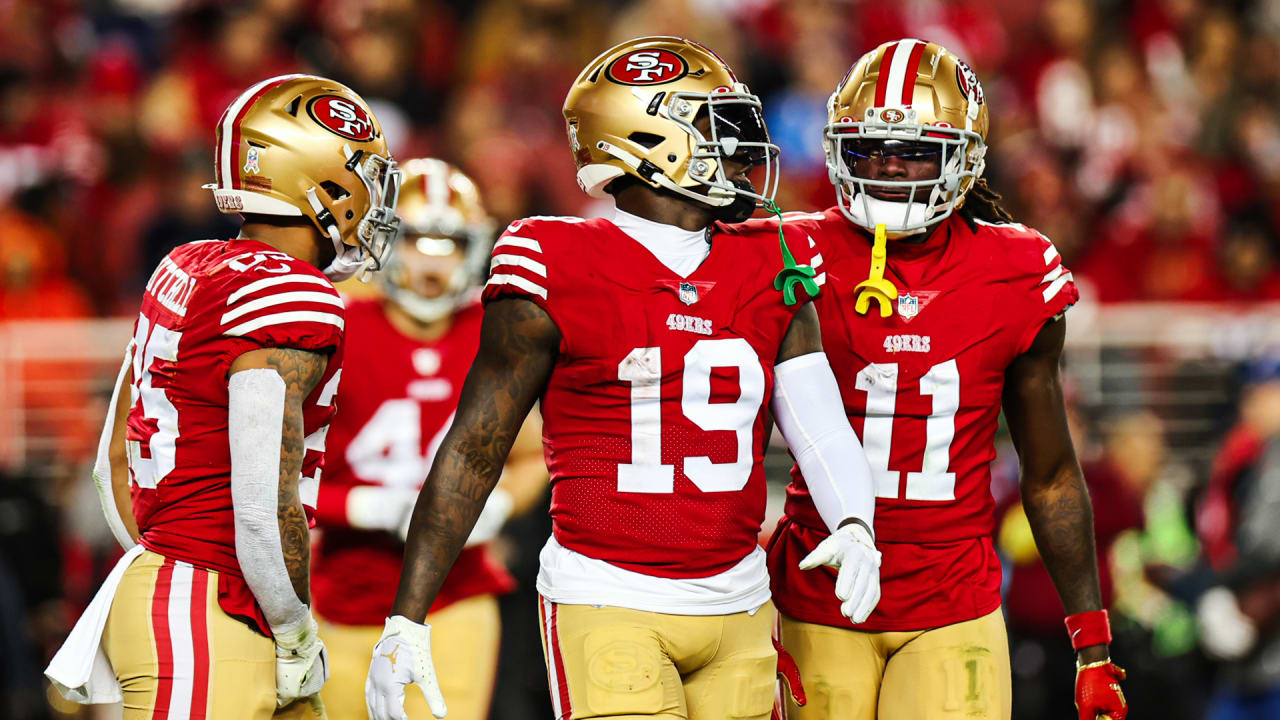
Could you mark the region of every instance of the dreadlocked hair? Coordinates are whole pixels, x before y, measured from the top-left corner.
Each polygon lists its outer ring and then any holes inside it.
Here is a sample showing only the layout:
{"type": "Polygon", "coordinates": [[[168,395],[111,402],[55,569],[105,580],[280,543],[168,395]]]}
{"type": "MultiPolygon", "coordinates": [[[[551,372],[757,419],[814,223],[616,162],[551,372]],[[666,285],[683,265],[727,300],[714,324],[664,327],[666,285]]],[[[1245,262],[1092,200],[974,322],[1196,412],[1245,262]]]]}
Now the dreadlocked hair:
{"type": "Polygon", "coordinates": [[[965,202],[959,212],[972,228],[975,220],[998,223],[1009,223],[1014,222],[1013,217],[1001,206],[1002,195],[990,187],[985,178],[978,178],[966,196],[965,202]]]}

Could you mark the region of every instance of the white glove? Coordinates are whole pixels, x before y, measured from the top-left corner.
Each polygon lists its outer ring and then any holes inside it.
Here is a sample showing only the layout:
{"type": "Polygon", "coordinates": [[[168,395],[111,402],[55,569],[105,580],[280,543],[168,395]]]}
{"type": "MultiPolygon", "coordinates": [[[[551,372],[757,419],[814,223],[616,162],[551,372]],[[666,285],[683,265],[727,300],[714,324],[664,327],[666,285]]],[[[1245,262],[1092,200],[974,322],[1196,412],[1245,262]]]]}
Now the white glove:
{"type": "Polygon", "coordinates": [[[1240,611],[1234,592],[1224,587],[1214,587],[1205,593],[1198,602],[1196,612],[1202,646],[1208,656],[1222,660],[1240,659],[1254,647],[1257,637],[1257,631],[1252,621],[1240,611]]]}
{"type": "Polygon", "coordinates": [[[328,678],[330,673],[326,649],[318,634],[318,625],[309,612],[306,620],[293,630],[274,631],[276,651],[276,686],[278,707],[284,707],[298,698],[309,697],[318,693],[328,678]]]}
{"type": "Polygon", "coordinates": [[[854,623],[864,622],[874,609],[880,598],[879,569],[882,555],[875,548],[874,542],[866,528],[858,522],[843,525],[823,541],[799,563],[800,570],[808,570],[824,565],[839,569],[836,582],[835,592],[841,603],[841,612],[854,623]]]}
{"type": "Polygon", "coordinates": [[[396,533],[403,539],[418,496],[418,490],[410,488],[387,487],[375,485],[362,485],[351,488],[347,496],[346,509],[348,522],[354,528],[366,530],[378,530],[396,533]]]}
{"type": "Polygon", "coordinates": [[[404,708],[405,687],[412,682],[419,686],[434,717],[445,718],[447,708],[437,680],[430,652],[430,626],[413,622],[398,614],[387,619],[382,636],[374,648],[365,688],[367,710],[371,720],[408,720],[404,708]]]}
{"type": "Polygon", "coordinates": [[[500,488],[495,488],[489,496],[472,530],[463,547],[470,547],[488,542],[497,536],[510,516],[514,503],[511,494],[500,488]]]}

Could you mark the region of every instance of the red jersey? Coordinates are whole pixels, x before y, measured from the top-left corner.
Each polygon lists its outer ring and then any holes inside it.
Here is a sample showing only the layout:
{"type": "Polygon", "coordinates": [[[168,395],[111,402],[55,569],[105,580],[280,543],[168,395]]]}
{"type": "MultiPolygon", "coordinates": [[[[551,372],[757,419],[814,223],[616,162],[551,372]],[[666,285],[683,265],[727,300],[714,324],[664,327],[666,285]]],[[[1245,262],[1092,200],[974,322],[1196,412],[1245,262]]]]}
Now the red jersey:
{"type": "Polygon", "coordinates": [[[329,280],[316,267],[251,239],[194,242],[174,249],[161,262],[146,286],[134,335],[132,406],[127,419],[127,442],[133,511],[144,547],[163,556],[219,572],[219,602],[227,614],[245,619],[269,636],[267,625],[241,573],[235,550],[228,433],[228,374],[235,358],[259,348],[284,347],[320,352],[329,356],[324,376],[302,405],[306,448],[299,492],[305,505],[314,508],[324,455],[325,434],[331,417],[342,363],[344,304],[329,280]]]}
{"type": "MultiPolygon", "coordinates": [[[[344,406],[328,432],[329,455],[317,505],[317,520],[323,531],[313,554],[312,589],[315,607],[327,620],[350,625],[381,625],[392,608],[402,567],[404,545],[394,533],[352,528],[347,517],[347,497],[354,486],[369,485],[417,489],[423,484],[439,443],[451,424],[463,382],[477,351],[482,311],[477,302],[456,312],[449,330],[436,341],[423,341],[404,335],[391,324],[378,298],[349,301],[346,369],[339,386],[344,406]]],[[[432,607],[433,611],[470,596],[510,592],[515,582],[497,562],[490,558],[483,545],[462,550],[432,607]]]]}
{"type": "MultiPolygon", "coordinates": [[[[744,233],[739,226],[712,226],[709,256],[685,279],[672,272],[642,245],[605,219],[534,218],[513,223],[494,246],[491,276],[483,296],[485,303],[512,297],[532,300],[547,312],[562,334],[560,352],[542,399],[546,460],[551,479],[553,536],[565,548],[634,572],[665,578],[702,578],[730,569],[755,547],[766,498],[762,461],[766,405],[773,388],[773,367],[781,342],[799,305],[786,306],[772,279],[784,267],[776,229],[744,233]]],[[[810,251],[806,240],[791,238],[790,247],[803,262],[810,251]]]]}
{"type": "MultiPolygon", "coordinates": [[[[880,604],[860,629],[875,631],[919,630],[977,618],[999,607],[1001,575],[993,541],[994,513],[990,473],[1006,368],[1028,348],[1043,325],[1077,300],[1079,295],[1050,240],[1020,224],[968,223],[957,214],[945,220],[920,244],[889,240],[885,275],[899,291],[890,317],[882,318],[874,301],[865,316],[855,312],[856,285],[869,277],[872,237],[832,208],[821,214],[797,215],[785,222],[818,241],[828,275],[826,290],[816,304],[822,326],[823,344],[838,381],[848,417],[864,446],[876,485],[875,535],[882,557],[880,604]]],[[[827,535],[798,468],[793,468],[783,519],[769,548],[775,604],[786,614],[801,621],[849,627],[833,599],[835,571],[825,568],[804,572],[795,565],[827,535]]]]}

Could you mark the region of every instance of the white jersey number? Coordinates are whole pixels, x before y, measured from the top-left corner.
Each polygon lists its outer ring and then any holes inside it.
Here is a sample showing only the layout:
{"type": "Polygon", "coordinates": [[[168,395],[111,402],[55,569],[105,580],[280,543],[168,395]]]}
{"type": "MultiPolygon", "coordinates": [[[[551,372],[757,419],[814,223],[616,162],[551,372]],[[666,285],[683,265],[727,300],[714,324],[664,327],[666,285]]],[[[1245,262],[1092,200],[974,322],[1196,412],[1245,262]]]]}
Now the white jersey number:
{"type": "Polygon", "coordinates": [[[176,362],[178,358],[178,349],[182,334],[150,321],[145,314],[140,314],[134,338],[135,348],[133,359],[132,407],[136,409],[140,404],[143,417],[154,422],[156,429],[143,441],[128,441],[127,446],[131,480],[143,488],[154,489],[176,465],[176,442],[179,436],[178,412],[164,389],[153,386],[155,364],[159,361],[176,362]]]}
{"type": "MultiPolygon", "coordinates": [[[[752,433],[764,396],[764,372],[753,348],[742,338],[699,340],[684,357],[681,408],[685,416],[703,431],[735,431],[737,440],[737,455],[733,462],[716,463],[706,456],[687,456],[683,458],[683,473],[703,492],[740,491],[748,482],[753,466],[752,433]],[[738,399],[732,403],[710,402],[712,368],[734,368],[738,370],[740,390],[738,399]]],[[[618,491],[623,492],[650,493],[674,493],[674,464],[662,464],[661,389],[662,368],[660,347],[634,348],[618,365],[618,378],[631,384],[631,462],[618,465],[618,491]]]]}
{"type": "Polygon", "coordinates": [[[452,414],[435,435],[424,453],[422,446],[422,405],[417,399],[390,399],[383,402],[348,445],[345,453],[347,462],[355,474],[362,479],[389,487],[416,489],[421,486],[433,461],[435,453],[453,421],[452,414]]]}
{"type": "MultiPolygon", "coordinates": [[[[950,449],[955,433],[955,416],[959,408],[960,377],[956,361],[952,360],[933,366],[920,380],[920,394],[933,397],[932,411],[926,421],[926,439],[921,472],[908,472],[903,500],[950,501],[955,499],[955,473],[949,471],[950,449]]],[[[870,364],[856,375],[856,389],[868,392],[862,441],[874,477],[877,497],[898,498],[900,471],[889,470],[889,465],[898,383],[898,365],[894,363],[870,364]]]]}

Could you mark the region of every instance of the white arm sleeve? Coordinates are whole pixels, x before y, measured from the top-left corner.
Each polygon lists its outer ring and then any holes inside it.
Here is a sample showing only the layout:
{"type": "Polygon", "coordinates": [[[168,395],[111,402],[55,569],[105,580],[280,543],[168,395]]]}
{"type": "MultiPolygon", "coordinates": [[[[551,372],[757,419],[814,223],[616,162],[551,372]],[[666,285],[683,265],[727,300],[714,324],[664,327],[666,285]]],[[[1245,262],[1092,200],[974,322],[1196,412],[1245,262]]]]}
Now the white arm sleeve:
{"type": "Polygon", "coordinates": [[[288,633],[300,627],[309,618],[309,610],[298,598],[285,565],[277,516],[283,421],[286,390],[284,381],[274,369],[250,369],[233,374],[228,383],[229,396],[228,417],[236,553],[244,577],[274,633],[288,633]]]}
{"type": "Polygon", "coordinates": [[[837,382],[824,352],[804,354],[776,365],[771,410],[777,425],[797,461],[817,510],[830,531],[834,532],[845,519],[857,518],[872,528],[875,502],[872,476],[863,449],[846,416],[837,382]]]}
{"type": "Polygon", "coordinates": [[[110,446],[114,430],[115,417],[119,401],[121,383],[132,362],[134,344],[131,340],[126,349],[124,360],[115,382],[108,408],[105,422],[92,471],[92,476],[108,526],[112,534],[123,549],[129,550],[136,544],[127,530],[115,501],[110,453],[110,446]]]}

